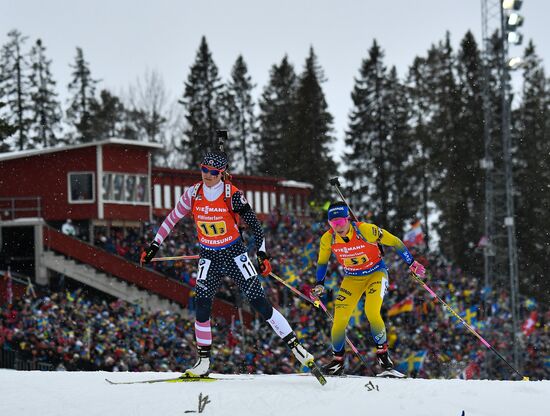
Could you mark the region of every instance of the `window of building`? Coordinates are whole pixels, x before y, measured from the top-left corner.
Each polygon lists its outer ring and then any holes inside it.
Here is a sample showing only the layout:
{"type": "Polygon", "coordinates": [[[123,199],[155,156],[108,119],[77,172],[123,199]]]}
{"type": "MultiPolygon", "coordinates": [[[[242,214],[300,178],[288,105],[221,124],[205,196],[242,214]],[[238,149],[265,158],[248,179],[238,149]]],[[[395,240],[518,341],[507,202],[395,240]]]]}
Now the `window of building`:
{"type": "Polygon", "coordinates": [[[168,209],[171,208],[172,208],[171,199],[171,189],[170,185],[164,185],[163,193],[164,195],[164,208],[168,209]]]}
{"type": "Polygon", "coordinates": [[[254,194],[252,191],[248,190],[246,192],[246,198],[250,206],[253,207],[254,205],[254,200],[253,202],[254,194]]]}
{"type": "Polygon", "coordinates": [[[149,198],[149,184],[148,177],[146,176],[138,176],[137,178],[136,195],[136,202],[141,203],[149,203],[150,199],[149,198]]]}
{"type": "Polygon", "coordinates": [[[157,208],[162,208],[162,189],[160,184],[155,184],[154,187],[154,207],[157,208]]]}
{"type": "Polygon", "coordinates": [[[95,189],[94,179],[95,177],[93,172],[82,172],[74,173],[68,173],[69,197],[69,203],[93,203],[95,200],[95,189]]]}
{"type": "Polygon", "coordinates": [[[258,214],[259,213],[262,212],[262,208],[261,191],[254,191],[254,208],[258,214]]]}
{"type": "Polygon", "coordinates": [[[266,214],[269,213],[270,209],[269,202],[269,193],[265,191],[263,191],[262,194],[263,203],[263,207],[262,212],[266,214]]]}
{"type": "Polygon", "coordinates": [[[103,200],[105,201],[112,200],[113,196],[112,197],[113,191],[112,179],[113,174],[104,174],[102,180],[102,184],[103,200]]]}
{"type": "Polygon", "coordinates": [[[113,200],[119,202],[119,201],[123,201],[124,193],[123,194],[124,186],[124,175],[119,174],[115,174],[114,176],[113,174],[113,200]]]}
{"type": "Polygon", "coordinates": [[[125,201],[132,201],[132,202],[136,200],[136,176],[132,175],[127,175],[125,178],[125,201]]]}
{"type": "Polygon", "coordinates": [[[111,173],[104,173],[102,180],[102,189],[104,202],[113,203],[148,204],[150,200],[149,193],[149,183],[148,176],[131,174],[111,173]]]}

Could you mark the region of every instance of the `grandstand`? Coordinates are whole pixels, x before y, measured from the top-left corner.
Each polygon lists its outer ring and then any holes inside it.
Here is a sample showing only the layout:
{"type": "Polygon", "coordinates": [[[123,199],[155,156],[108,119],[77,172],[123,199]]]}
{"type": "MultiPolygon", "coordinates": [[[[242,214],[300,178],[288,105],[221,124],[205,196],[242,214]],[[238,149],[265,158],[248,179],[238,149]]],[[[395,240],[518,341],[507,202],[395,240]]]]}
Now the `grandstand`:
{"type": "MultiPolygon", "coordinates": [[[[181,193],[197,179],[195,172],[152,167],[150,153],[155,145],[112,139],[106,141],[57,149],[0,154],[0,169],[12,173],[1,178],[1,238],[4,243],[0,258],[0,271],[9,269],[15,278],[11,283],[12,302],[8,302],[7,279],[2,279],[0,298],[3,304],[0,329],[1,366],[23,369],[89,369],[143,371],[180,371],[191,363],[193,338],[191,326],[194,303],[195,263],[182,261],[158,263],[144,269],[138,263],[140,250],[154,235],[163,217],[181,193]],[[59,232],[60,225],[69,217],[80,231],[73,237],[59,232]],[[41,174],[41,182],[36,182],[37,170],[47,165],[50,176],[41,174]]],[[[510,372],[485,351],[477,341],[415,285],[392,252],[385,254],[390,267],[391,287],[383,310],[391,309],[388,319],[390,345],[402,370],[415,378],[510,378],[510,372]]],[[[277,178],[235,177],[263,219],[275,271],[305,293],[312,286],[317,242],[327,225],[306,204],[310,186],[277,178]]],[[[257,319],[229,281],[221,289],[214,306],[215,371],[226,373],[292,373],[295,367],[281,342],[257,319]]],[[[430,269],[430,285],[501,351],[510,349],[511,331],[507,295],[488,298],[475,276],[468,276],[447,261],[432,254],[416,253],[430,269]]],[[[299,300],[277,282],[264,281],[270,300],[283,309],[305,342],[318,357],[328,357],[330,324],[322,313],[299,300]]],[[[549,378],[549,310],[530,299],[522,299],[523,320],[535,317],[534,327],[521,337],[527,356],[525,372],[534,378],[549,378]]],[[[162,247],[161,255],[194,254],[197,250],[192,223],[184,219],[162,247]]],[[[348,334],[374,367],[374,357],[367,324],[356,312],[348,334]]],[[[329,307],[342,274],[334,263],[328,272],[326,301],[329,307]]],[[[372,375],[372,368],[366,368],[355,356],[348,355],[348,367],[351,374],[372,375]]]]}

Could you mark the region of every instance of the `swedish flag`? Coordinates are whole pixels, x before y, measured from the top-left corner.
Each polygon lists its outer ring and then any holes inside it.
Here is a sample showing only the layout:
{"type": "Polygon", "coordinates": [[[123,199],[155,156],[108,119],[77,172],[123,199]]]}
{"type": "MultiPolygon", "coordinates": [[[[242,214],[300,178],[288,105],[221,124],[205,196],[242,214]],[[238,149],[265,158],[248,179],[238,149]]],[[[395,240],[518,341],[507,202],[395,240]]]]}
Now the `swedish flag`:
{"type": "Polygon", "coordinates": [[[460,314],[463,319],[470,325],[474,326],[477,325],[477,314],[478,308],[476,307],[471,307],[467,309],[466,310],[466,311],[460,314]]]}
{"type": "Polygon", "coordinates": [[[286,282],[296,287],[299,285],[299,278],[294,268],[290,265],[285,265],[281,267],[281,269],[282,273],[285,278],[286,282]]]}
{"type": "MultiPolygon", "coordinates": [[[[464,319],[469,325],[475,327],[478,325],[477,316],[478,308],[474,306],[467,309],[460,313],[459,314],[460,317],[464,319]]],[[[451,315],[451,321],[455,323],[457,327],[463,324],[460,322],[454,315],[451,315]]]]}
{"type": "Polygon", "coordinates": [[[304,269],[308,268],[314,263],[316,255],[316,251],[313,242],[309,242],[305,247],[301,257],[301,265],[302,269],[304,269]]]}
{"type": "Polygon", "coordinates": [[[546,368],[550,368],[550,356],[546,356],[544,359],[544,367],[546,368]]]}
{"type": "Polygon", "coordinates": [[[396,370],[405,373],[410,373],[414,371],[419,371],[422,367],[427,353],[426,349],[416,353],[411,354],[406,360],[402,361],[397,365],[396,370]]]}

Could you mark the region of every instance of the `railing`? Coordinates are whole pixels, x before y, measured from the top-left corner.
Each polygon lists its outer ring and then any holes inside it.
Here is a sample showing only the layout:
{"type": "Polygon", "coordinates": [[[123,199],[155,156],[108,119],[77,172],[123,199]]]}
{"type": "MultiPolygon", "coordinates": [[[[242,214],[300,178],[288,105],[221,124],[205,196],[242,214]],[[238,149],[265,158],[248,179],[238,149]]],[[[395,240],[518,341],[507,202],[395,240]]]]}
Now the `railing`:
{"type": "Polygon", "coordinates": [[[55,369],[53,364],[41,362],[35,360],[31,360],[25,359],[20,357],[20,353],[8,347],[4,347],[0,349],[0,368],[5,368],[26,371],[33,371],[37,370],[42,371],[54,371],[55,369]]]}
{"type": "Polygon", "coordinates": [[[38,217],[42,217],[41,206],[41,197],[4,197],[0,199],[0,219],[5,220],[13,220],[19,218],[38,217]]]}
{"type": "MultiPolygon", "coordinates": [[[[116,256],[106,251],[79,240],[63,234],[49,226],[44,226],[44,247],[49,250],[53,250],[70,257],[82,263],[86,264],[115,277],[128,282],[142,289],[178,303],[184,307],[188,307],[190,287],[176,281],[172,280],[161,274],[141,267],[121,257],[116,256]]],[[[222,316],[229,322],[237,309],[231,304],[216,298],[213,305],[213,314],[222,316]]],[[[243,312],[245,325],[252,321],[251,313],[243,312]]]]}

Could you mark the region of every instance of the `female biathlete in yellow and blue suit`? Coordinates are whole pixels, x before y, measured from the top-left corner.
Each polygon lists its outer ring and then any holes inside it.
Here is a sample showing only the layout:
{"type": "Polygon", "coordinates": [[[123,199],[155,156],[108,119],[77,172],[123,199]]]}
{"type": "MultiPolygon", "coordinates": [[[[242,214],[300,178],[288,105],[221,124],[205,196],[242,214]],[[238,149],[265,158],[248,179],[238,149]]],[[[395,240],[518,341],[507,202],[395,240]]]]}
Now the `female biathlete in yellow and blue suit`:
{"type": "Polygon", "coordinates": [[[382,257],[378,244],[395,247],[399,255],[406,263],[411,271],[422,277],[425,275],[425,268],[415,260],[399,238],[373,224],[350,220],[348,206],[342,201],[330,205],[328,212],[328,220],[331,228],[321,237],[316,276],[317,282],[312,292],[315,297],[324,293],[324,281],[330,257],[333,252],[338,262],[343,266],[345,274],[335,301],[334,321],[332,328],[333,361],[324,367],[325,373],[335,375],[342,373],[344,367],[345,333],[349,320],[361,297],[365,293],[365,313],[370,325],[371,333],[377,346],[377,359],[383,370],[380,376],[404,377],[402,374],[393,369],[393,364],[388,353],[385,325],[380,313],[382,302],[388,286],[388,272],[382,257]]]}

